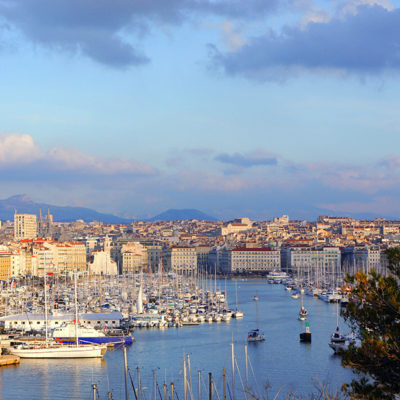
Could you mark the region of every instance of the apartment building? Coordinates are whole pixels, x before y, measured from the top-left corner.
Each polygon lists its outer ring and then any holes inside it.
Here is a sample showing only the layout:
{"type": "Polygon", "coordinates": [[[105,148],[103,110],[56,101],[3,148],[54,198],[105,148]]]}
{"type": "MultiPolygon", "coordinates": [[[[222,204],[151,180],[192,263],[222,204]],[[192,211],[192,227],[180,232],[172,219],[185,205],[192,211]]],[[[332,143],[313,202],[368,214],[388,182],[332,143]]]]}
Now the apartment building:
{"type": "Polygon", "coordinates": [[[167,271],[172,271],[180,273],[182,272],[197,271],[197,255],[196,248],[192,247],[180,246],[173,246],[166,249],[165,250],[163,255],[164,263],[167,271]]]}
{"type": "Polygon", "coordinates": [[[237,247],[233,249],[226,249],[221,250],[220,261],[220,270],[225,273],[235,273],[256,272],[260,273],[276,270],[280,270],[281,266],[281,259],[279,249],[250,247],[237,247]]]}
{"type": "Polygon", "coordinates": [[[138,242],[130,242],[123,245],[121,249],[122,264],[121,267],[122,273],[137,273],[146,269],[148,265],[148,253],[147,248],[138,242]]]}
{"type": "Polygon", "coordinates": [[[24,239],[33,239],[37,237],[37,218],[35,214],[14,213],[14,240],[17,241],[24,239]]]}
{"type": "Polygon", "coordinates": [[[9,279],[12,275],[11,274],[12,261],[11,254],[9,253],[0,253],[0,280],[5,280],[9,279]]]}
{"type": "Polygon", "coordinates": [[[320,247],[298,246],[300,247],[289,247],[283,248],[281,253],[282,265],[282,269],[287,272],[291,272],[296,275],[308,273],[311,270],[318,268],[322,271],[326,272],[331,271],[335,271],[341,266],[341,252],[339,247],[328,246],[320,247]]]}
{"type": "Polygon", "coordinates": [[[380,272],[382,268],[382,252],[379,246],[370,246],[364,245],[362,246],[348,246],[342,249],[342,267],[345,272],[353,274],[358,271],[370,272],[373,268],[376,271],[380,272]]]}

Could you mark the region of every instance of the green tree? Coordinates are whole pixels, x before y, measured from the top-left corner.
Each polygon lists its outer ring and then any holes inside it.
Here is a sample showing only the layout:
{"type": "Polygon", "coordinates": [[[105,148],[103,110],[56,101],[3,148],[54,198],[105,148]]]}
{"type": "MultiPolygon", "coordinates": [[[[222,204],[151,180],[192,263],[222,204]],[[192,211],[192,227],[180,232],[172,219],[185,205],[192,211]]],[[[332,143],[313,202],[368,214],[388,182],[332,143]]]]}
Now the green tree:
{"type": "Polygon", "coordinates": [[[355,333],[359,334],[361,338],[361,347],[354,344],[350,345],[348,350],[342,352],[342,365],[351,367],[358,377],[349,384],[344,385],[344,390],[352,399],[387,400],[399,399],[400,389],[400,292],[399,288],[400,276],[400,247],[386,249],[389,275],[386,276],[373,271],[368,274],[361,272],[345,279],[352,285],[352,293],[353,299],[342,313],[345,319],[350,325],[355,333]]]}

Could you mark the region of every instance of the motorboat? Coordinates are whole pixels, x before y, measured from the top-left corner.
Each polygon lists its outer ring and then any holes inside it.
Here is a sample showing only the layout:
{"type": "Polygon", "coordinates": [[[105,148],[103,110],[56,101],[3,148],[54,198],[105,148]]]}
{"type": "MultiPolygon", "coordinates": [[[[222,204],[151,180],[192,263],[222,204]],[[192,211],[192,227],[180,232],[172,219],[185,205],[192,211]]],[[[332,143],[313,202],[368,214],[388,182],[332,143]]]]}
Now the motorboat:
{"type": "Polygon", "coordinates": [[[243,318],[244,314],[241,310],[237,310],[232,314],[233,318],[239,319],[237,318],[243,318]]]}
{"type": "Polygon", "coordinates": [[[264,334],[261,330],[257,329],[254,329],[248,332],[248,339],[247,337],[248,342],[256,342],[263,341],[265,340],[265,336],[264,334]]]}

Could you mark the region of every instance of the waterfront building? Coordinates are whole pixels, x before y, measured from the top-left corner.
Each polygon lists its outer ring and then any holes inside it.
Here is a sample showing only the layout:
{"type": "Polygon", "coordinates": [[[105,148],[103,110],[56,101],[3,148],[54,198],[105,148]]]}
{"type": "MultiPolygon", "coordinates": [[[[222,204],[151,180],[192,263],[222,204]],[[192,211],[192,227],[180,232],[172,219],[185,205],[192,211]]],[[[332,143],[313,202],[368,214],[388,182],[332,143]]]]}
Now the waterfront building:
{"type": "Polygon", "coordinates": [[[341,265],[341,252],[339,248],[331,246],[315,247],[311,247],[304,245],[303,246],[293,247],[286,247],[281,250],[282,268],[285,272],[290,272],[296,275],[302,275],[318,268],[323,273],[336,273],[341,265]]]}
{"type": "Polygon", "coordinates": [[[362,246],[349,246],[342,249],[342,264],[343,270],[347,273],[353,274],[358,271],[370,272],[373,269],[378,272],[381,272],[382,260],[382,252],[380,247],[376,245],[368,246],[367,244],[362,246]]]}
{"type": "Polygon", "coordinates": [[[33,239],[37,237],[37,219],[36,215],[32,214],[18,213],[14,213],[14,240],[18,241],[24,239],[33,239]]]}
{"type": "Polygon", "coordinates": [[[197,266],[198,271],[206,271],[209,265],[209,254],[213,247],[205,245],[199,245],[201,246],[196,246],[197,266]]]}
{"type": "Polygon", "coordinates": [[[137,273],[142,271],[146,269],[148,265],[148,255],[147,248],[138,242],[128,242],[122,246],[121,251],[122,259],[122,263],[121,267],[122,269],[122,273],[137,273]]]}
{"type": "Polygon", "coordinates": [[[263,273],[275,270],[281,270],[281,259],[279,250],[270,248],[244,247],[237,247],[231,250],[227,249],[222,250],[220,260],[221,270],[225,273],[255,273],[253,272],[263,273]]]}
{"type": "MultiPolygon", "coordinates": [[[[6,330],[15,329],[23,331],[38,330],[44,329],[46,325],[45,314],[35,314],[26,313],[22,314],[12,315],[0,317],[0,326],[4,327],[6,330]]],[[[114,311],[110,313],[84,313],[79,316],[79,322],[84,326],[99,328],[119,328],[123,315],[119,312],[114,311]]],[[[53,329],[58,327],[65,323],[75,320],[75,314],[48,314],[48,328],[53,329]]]]}
{"type": "Polygon", "coordinates": [[[148,263],[150,267],[153,272],[157,272],[159,268],[161,262],[162,256],[162,246],[160,245],[150,245],[144,244],[147,249],[147,253],[148,263]]]}
{"type": "Polygon", "coordinates": [[[227,258],[225,252],[231,249],[226,245],[222,245],[224,246],[214,246],[209,252],[208,261],[209,265],[208,270],[210,272],[218,271],[219,272],[228,271],[229,269],[227,258]]]}
{"type": "Polygon", "coordinates": [[[167,271],[182,272],[188,272],[197,270],[197,255],[196,248],[192,247],[184,246],[173,246],[166,248],[163,253],[164,265],[167,271]]]}

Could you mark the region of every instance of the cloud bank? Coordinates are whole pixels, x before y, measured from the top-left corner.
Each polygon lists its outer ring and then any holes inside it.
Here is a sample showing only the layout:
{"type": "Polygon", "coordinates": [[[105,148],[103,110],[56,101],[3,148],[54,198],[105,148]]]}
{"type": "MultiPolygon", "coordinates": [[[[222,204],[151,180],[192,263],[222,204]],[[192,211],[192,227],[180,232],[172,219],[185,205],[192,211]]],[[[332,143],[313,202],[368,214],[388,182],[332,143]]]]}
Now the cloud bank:
{"type": "Polygon", "coordinates": [[[169,208],[197,208],[221,218],[230,218],[240,215],[247,215],[253,218],[263,219],[286,213],[295,218],[314,218],[321,213],[363,215],[377,215],[400,217],[400,155],[392,154],[368,164],[317,162],[299,163],[260,149],[248,153],[216,154],[208,149],[183,149],[180,156],[183,160],[180,165],[161,170],[152,165],[140,163],[134,160],[104,158],[84,153],[74,148],[55,147],[46,152],[29,134],[0,134],[0,199],[18,193],[25,193],[39,201],[63,205],[81,205],[126,216],[151,216],[169,208]],[[226,166],[240,169],[236,173],[226,174],[226,166]],[[185,156],[191,163],[184,164],[185,156]]]}
{"type": "Polygon", "coordinates": [[[194,16],[218,16],[232,18],[257,18],[277,8],[284,0],[248,0],[246,2],[239,0],[91,0],[0,0],[0,15],[17,30],[23,33],[28,40],[45,46],[75,53],[80,53],[95,61],[112,67],[121,68],[149,63],[149,58],[138,49],[134,42],[133,38],[142,38],[143,34],[149,30],[151,26],[160,24],[177,25],[194,16]]]}
{"type": "Polygon", "coordinates": [[[137,162],[133,160],[104,158],[86,154],[74,148],[56,147],[51,148],[48,152],[43,151],[39,145],[35,142],[33,137],[27,134],[9,133],[4,133],[0,135],[0,171],[13,171],[14,176],[19,173],[22,175],[30,174],[36,174],[39,176],[53,175],[58,173],[62,174],[104,176],[110,176],[118,174],[122,175],[143,176],[148,176],[157,174],[157,170],[149,165],[137,162]]]}
{"type": "Polygon", "coordinates": [[[248,78],[262,81],[284,79],[303,70],[320,71],[338,71],[361,74],[375,74],[385,71],[398,71],[400,64],[400,8],[390,9],[377,5],[361,5],[357,7],[353,5],[352,11],[323,21],[310,21],[305,27],[299,26],[286,26],[279,32],[268,30],[264,35],[252,38],[243,46],[239,50],[225,53],[220,52],[216,47],[212,48],[212,60],[214,65],[222,68],[228,75],[241,75],[248,78]]]}

